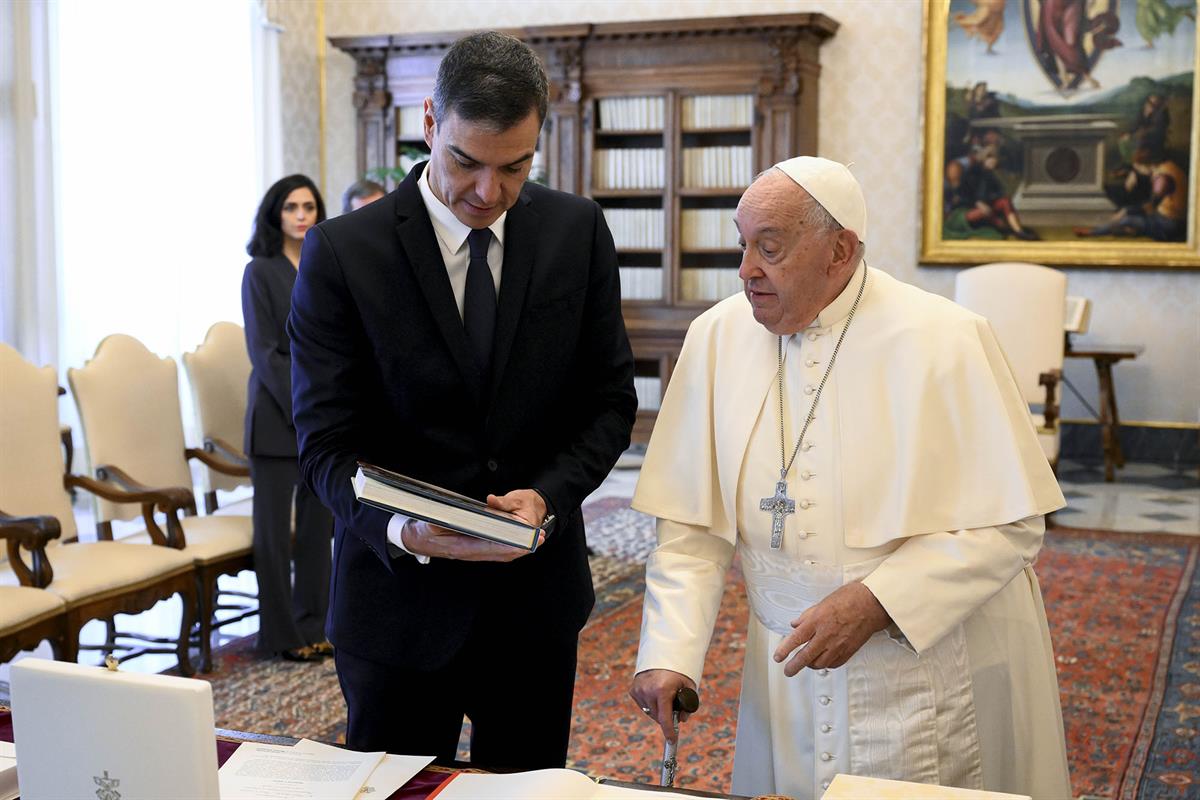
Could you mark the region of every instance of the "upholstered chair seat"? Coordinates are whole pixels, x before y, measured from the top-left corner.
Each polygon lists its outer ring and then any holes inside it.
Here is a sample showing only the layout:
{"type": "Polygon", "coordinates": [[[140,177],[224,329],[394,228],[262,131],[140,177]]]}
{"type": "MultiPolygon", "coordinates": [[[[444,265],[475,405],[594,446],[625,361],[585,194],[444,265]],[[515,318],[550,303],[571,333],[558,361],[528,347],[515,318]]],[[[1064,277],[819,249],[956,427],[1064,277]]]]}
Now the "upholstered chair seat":
{"type": "MultiPolygon", "coordinates": [[[[111,598],[153,587],[163,578],[178,575],[191,576],[193,557],[183,551],[167,547],[146,547],[120,542],[88,542],[47,547],[54,578],[45,590],[65,601],[68,607],[84,602],[111,598]]],[[[0,586],[17,587],[21,582],[8,564],[0,565],[0,586]]]]}
{"type": "Polygon", "coordinates": [[[4,585],[0,587],[0,638],[20,628],[38,621],[51,618],[62,613],[65,608],[64,600],[55,594],[39,588],[4,585]]]}
{"type": "MultiPolygon", "coordinates": [[[[226,558],[232,553],[250,553],[252,548],[252,525],[249,517],[226,514],[215,514],[207,516],[182,516],[180,520],[186,543],[185,553],[196,563],[205,565],[214,563],[226,558]]],[[[149,534],[142,532],[129,537],[122,537],[120,541],[147,544],[151,542],[149,534]]]]}
{"type": "Polygon", "coordinates": [[[43,589],[19,586],[0,586],[0,662],[6,661],[22,649],[33,649],[42,639],[51,638],[57,652],[62,646],[65,604],[61,598],[43,589]]]}

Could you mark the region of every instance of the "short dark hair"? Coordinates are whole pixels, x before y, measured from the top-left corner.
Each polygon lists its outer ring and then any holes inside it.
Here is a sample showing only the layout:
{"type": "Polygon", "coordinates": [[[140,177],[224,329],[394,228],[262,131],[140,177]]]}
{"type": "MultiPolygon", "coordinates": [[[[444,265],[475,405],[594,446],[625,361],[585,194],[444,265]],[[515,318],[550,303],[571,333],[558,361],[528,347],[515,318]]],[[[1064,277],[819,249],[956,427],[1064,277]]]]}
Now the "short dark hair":
{"type": "Polygon", "coordinates": [[[439,66],[433,96],[434,119],[440,124],[453,112],[466,121],[486,124],[498,131],[506,131],[524,119],[532,110],[536,110],[540,124],[545,121],[548,105],[548,80],[540,59],[530,47],[516,38],[494,31],[487,31],[470,35],[456,41],[447,52],[439,66]]]}
{"type": "Polygon", "coordinates": [[[353,200],[368,197],[377,194],[381,195],[386,194],[385,188],[377,182],[366,179],[362,179],[354,182],[346,190],[343,195],[342,212],[349,213],[352,209],[351,205],[353,200]]]}
{"type": "Polygon", "coordinates": [[[285,200],[291,192],[299,188],[307,188],[311,190],[317,206],[317,223],[326,220],[325,207],[320,193],[313,181],[303,174],[295,174],[280,179],[267,190],[260,204],[255,218],[253,232],[246,248],[248,254],[253,257],[270,257],[282,253],[283,235],[281,227],[281,213],[285,200]]]}

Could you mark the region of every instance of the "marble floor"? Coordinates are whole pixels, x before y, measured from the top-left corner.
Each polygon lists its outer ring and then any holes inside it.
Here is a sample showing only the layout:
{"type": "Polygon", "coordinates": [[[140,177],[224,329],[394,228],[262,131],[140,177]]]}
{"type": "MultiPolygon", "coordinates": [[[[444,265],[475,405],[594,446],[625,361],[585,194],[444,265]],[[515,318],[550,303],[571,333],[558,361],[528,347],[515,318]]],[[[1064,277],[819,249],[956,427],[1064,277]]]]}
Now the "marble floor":
{"type": "Polygon", "coordinates": [[[1117,471],[1115,482],[1105,483],[1101,465],[1064,461],[1059,464],[1058,478],[1068,505],[1054,515],[1055,523],[1065,526],[1133,532],[1162,532],[1200,536],[1200,477],[1195,466],[1176,468],[1146,463],[1131,463],[1117,471]]]}
{"type": "MultiPolygon", "coordinates": [[[[1105,483],[1099,465],[1065,461],[1059,465],[1058,477],[1069,506],[1055,514],[1056,524],[1074,527],[1141,532],[1164,532],[1200,536],[1200,479],[1194,466],[1187,469],[1173,469],[1153,464],[1130,463],[1118,472],[1114,483],[1105,483]]],[[[178,629],[180,610],[178,598],[164,601],[140,615],[119,615],[119,628],[158,636],[178,629]]],[[[629,452],[590,498],[589,502],[606,497],[631,497],[636,484],[641,461],[637,451],[629,452]]],[[[148,655],[126,662],[122,668],[139,672],[159,672],[174,665],[172,655],[148,655]]],[[[214,647],[257,631],[256,616],[225,628],[214,636],[214,647]]],[[[247,572],[220,579],[223,588],[254,592],[257,586],[253,573],[247,572]]],[[[95,538],[90,509],[81,504],[76,510],[81,540],[95,538]]],[[[83,628],[81,642],[103,641],[104,624],[94,621],[83,628]]],[[[7,695],[8,664],[0,665],[0,701],[7,695]]],[[[97,664],[103,660],[99,651],[82,651],[80,663],[97,664]]],[[[19,655],[16,660],[28,656],[50,657],[49,645],[44,643],[35,651],[19,655]]],[[[631,540],[645,541],[644,520],[631,520],[640,530],[631,532],[631,540]]],[[[118,526],[116,539],[122,534],[118,526]]]]}

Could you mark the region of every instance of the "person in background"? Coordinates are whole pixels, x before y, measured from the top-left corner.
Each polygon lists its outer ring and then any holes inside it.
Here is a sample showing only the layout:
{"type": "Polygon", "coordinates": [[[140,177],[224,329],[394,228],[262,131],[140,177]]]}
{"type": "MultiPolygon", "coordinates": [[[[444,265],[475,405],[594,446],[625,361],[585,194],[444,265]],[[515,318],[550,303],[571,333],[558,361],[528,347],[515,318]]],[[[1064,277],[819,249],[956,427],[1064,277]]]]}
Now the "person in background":
{"type": "Polygon", "coordinates": [[[342,214],[349,213],[384,197],[386,193],[384,187],[373,181],[366,179],[356,181],[348,187],[343,196],[342,214]]]}
{"type": "Polygon", "coordinates": [[[285,328],[305,233],[326,217],[320,192],[308,177],[296,174],[281,179],[269,188],[259,206],[247,252],[252,258],[245,268],[242,285],[242,303],[248,352],[252,366],[248,387],[244,446],[249,458],[254,489],[253,516],[253,545],[260,609],[257,649],[261,655],[278,655],[289,661],[316,661],[333,651],[323,632],[328,602],[331,561],[332,515],[300,480],[296,432],[292,420],[290,341],[285,328]],[[290,542],[293,500],[295,504],[295,553],[290,542]],[[295,561],[295,583],[291,581],[293,556],[295,561]]]}

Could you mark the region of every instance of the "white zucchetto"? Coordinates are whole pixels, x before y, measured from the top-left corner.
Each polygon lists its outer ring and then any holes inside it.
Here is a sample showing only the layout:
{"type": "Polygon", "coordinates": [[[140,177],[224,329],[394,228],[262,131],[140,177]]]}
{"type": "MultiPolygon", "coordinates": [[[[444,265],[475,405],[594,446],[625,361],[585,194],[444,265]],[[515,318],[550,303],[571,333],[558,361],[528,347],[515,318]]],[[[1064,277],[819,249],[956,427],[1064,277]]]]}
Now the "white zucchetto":
{"type": "Polygon", "coordinates": [[[866,242],[867,230],[867,216],[865,202],[860,185],[844,164],[818,157],[799,156],[778,163],[773,167],[780,170],[811,195],[843,228],[855,232],[860,241],[866,242]]]}

